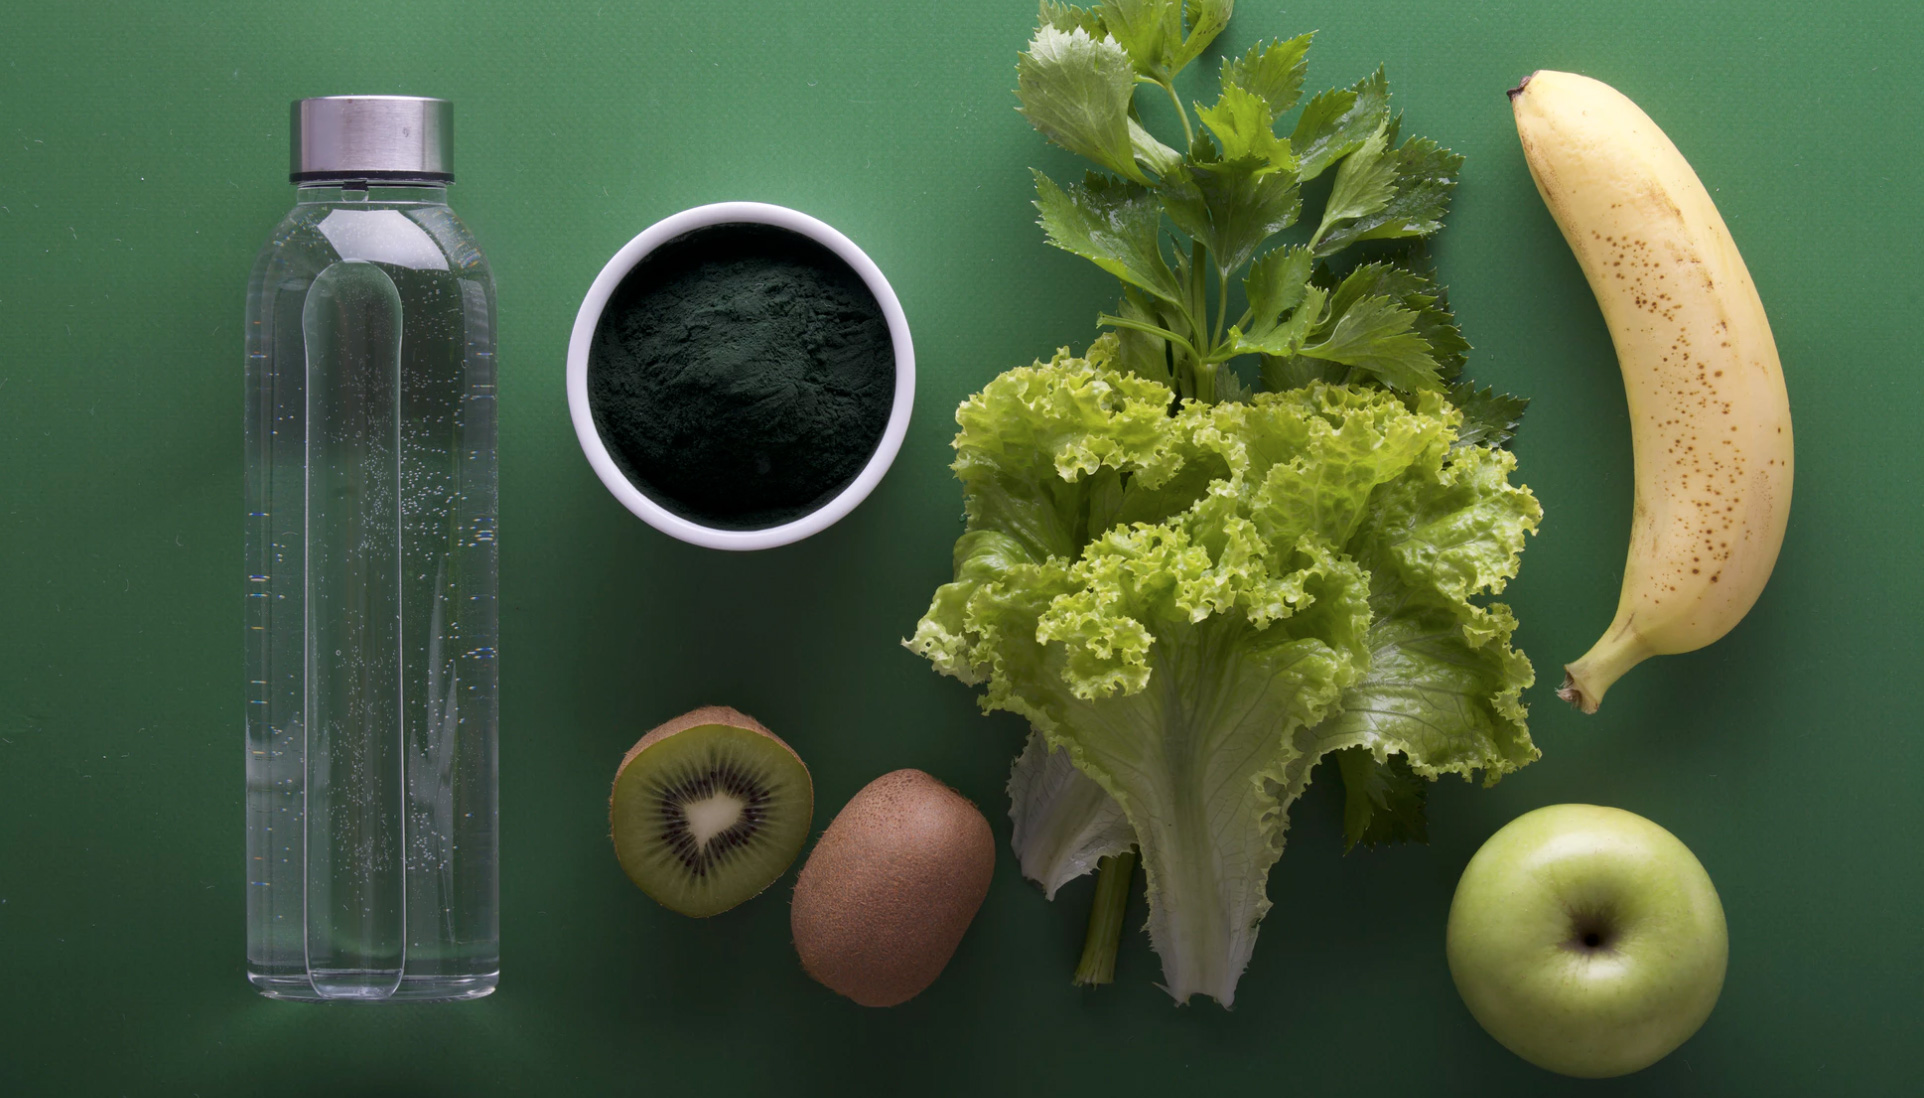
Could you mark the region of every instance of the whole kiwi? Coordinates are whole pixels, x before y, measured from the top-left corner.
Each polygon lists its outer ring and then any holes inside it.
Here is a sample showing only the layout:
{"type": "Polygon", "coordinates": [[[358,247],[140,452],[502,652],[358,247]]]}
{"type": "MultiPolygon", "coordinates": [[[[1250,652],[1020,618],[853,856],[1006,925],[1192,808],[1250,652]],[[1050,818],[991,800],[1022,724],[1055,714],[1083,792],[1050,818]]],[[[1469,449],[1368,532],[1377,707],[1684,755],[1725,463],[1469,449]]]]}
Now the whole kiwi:
{"type": "Polygon", "coordinates": [[[828,988],[864,1006],[894,1006],[928,988],[946,966],[987,893],[996,857],[990,826],[972,802],[922,770],[906,769],[883,775],[859,791],[831,822],[799,873],[791,913],[791,931],[804,970],[828,988]]]}

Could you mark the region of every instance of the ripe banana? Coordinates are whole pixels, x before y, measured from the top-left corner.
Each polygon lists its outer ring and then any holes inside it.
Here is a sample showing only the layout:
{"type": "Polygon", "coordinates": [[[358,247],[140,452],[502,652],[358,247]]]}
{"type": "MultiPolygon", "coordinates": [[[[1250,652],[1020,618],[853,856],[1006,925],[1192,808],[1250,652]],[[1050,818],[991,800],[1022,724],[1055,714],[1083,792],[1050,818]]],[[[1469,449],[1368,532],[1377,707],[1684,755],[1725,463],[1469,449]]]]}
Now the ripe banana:
{"type": "Polygon", "coordinates": [[[1774,567],[1784,534],[1792,487],[1793,449],[1788,401],[1776,347],[1758,293],[1711,197],[1673,143],[1633,102],[1606,84],[1578,74],[1539,70],[1509,93],[1530,173],[1599,301],[1619,356],[1633,429],[1636,506],[1617,617],[1588,653],[1568,666],[1560,696],[1588,714],[1617,679],[1648,656],[1691,651],[1721,638],[1750,610],[1774,567]]]}

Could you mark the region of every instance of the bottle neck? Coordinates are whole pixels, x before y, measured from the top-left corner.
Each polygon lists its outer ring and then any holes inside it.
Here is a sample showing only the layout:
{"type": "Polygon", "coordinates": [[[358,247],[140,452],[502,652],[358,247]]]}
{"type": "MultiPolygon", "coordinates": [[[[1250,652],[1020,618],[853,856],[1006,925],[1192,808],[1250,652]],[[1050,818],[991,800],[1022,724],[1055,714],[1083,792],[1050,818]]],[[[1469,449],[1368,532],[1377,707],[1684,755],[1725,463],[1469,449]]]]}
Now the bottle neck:
{"type": "Polygon", "coordinates": [[[447,185],[436,183],[405,183],[358,180],[329,180],[300,183],[297,188],[297,201],[301,204],[343,204],[364,203],[384,205],[445,205],[447,201],[447,185]]]}

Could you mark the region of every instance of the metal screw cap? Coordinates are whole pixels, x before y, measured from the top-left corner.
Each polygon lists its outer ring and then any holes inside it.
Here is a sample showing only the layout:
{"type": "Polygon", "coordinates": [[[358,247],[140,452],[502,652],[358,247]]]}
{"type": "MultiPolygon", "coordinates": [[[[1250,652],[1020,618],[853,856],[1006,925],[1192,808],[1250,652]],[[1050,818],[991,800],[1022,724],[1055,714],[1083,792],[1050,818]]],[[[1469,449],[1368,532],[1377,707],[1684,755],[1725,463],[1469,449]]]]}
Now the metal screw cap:
{"type": "Polygon", "coordinates": [[[307,98],[292,103],[290,182],[336,179],[452,182],[453,104],[447,100],[421,97],[368,95],[307,98]]]}

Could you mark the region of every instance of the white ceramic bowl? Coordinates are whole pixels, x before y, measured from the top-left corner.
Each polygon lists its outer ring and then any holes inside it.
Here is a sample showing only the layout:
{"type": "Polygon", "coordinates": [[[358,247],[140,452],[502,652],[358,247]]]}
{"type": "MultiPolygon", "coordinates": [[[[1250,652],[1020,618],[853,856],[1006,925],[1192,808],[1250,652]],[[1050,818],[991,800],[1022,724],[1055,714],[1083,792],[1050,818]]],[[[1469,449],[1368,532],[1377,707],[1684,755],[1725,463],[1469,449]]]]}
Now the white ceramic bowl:
{"type": "Polygon", "coordinates": [[[906,433],[914,396],[914,357],[908,324],[898,299],[876,264],[842,233],[816,218],[785,207],[757,202],[722,202],[688,209],[659,221],[637,235],[608,261],[592,284],[578,312],[568,350],[567,387],[572,418],[582,450],[606,488],[633,513],[657,529],[683,541],[712,548],[735,550],[763,549],[792,543],[825,529],[854,509],[882,478],[896,456],[906,433]],[[895,386],[892,407],[879,444],[857,477],[837,495],[810,513],[781,525],[749,530],[717,529],[672,513],[638,489],[621,470],[599,434],[589,402],[587,379],[590,344],[604,308],[621,281],[654,249],[695,229],[730,223],[763,224],[793,231],[828,248],[861,277],[885,316],[894,352],[895,386]]]}

